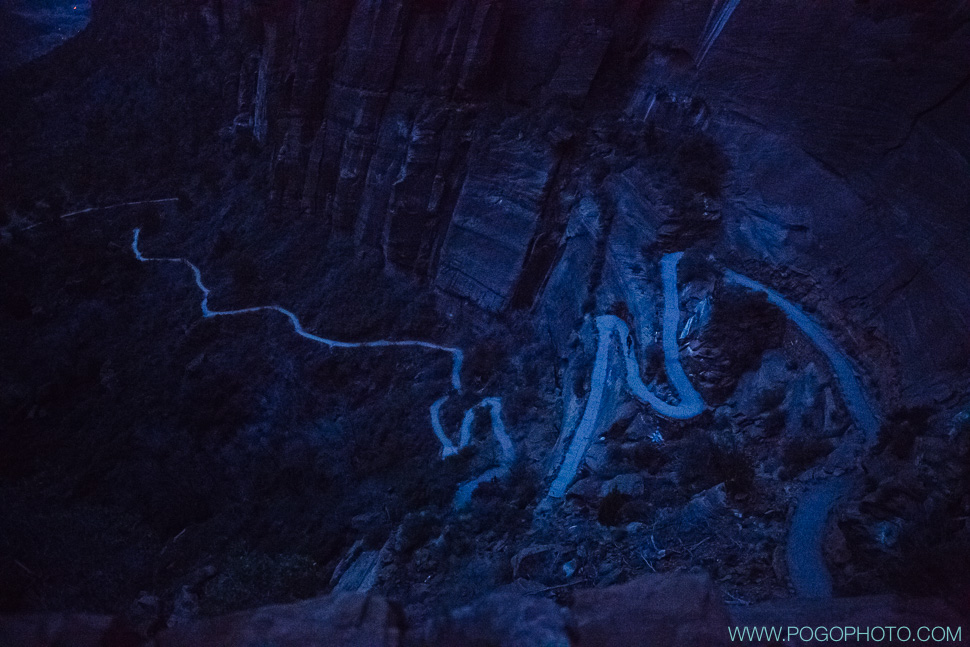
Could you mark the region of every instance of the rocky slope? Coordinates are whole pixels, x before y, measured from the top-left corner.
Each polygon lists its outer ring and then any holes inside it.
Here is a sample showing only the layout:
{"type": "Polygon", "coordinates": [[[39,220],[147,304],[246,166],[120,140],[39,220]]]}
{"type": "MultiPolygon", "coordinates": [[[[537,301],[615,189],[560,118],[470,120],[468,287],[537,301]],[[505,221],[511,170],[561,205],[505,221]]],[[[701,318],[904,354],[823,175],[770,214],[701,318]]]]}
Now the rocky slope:
{"type": "MultiPolygon", "coordinates": [[[[381,566],[375,584],[421,618],[442,597],[464,602],[514,579],[551,594],[619,581],[650,569],[707,568],[736,595],[761,599],[788,595],[784,541],[793,501],[823,467],[852,472],[859,480],[823,536],[838,592],[875,593],[911,585],[941,589],[946,556],[966,543],[966,391],[970,377],[968,228],[970,144],[970,10],[957,0],[838,2],[811,8],[759,0],[738,3],[440,0],[147,3],[95,0],[91,25],[67,45],[5,78],[0,171],[4,272],[2,409],[12,423],[2,435],[6,518],[21,520],[4,547],[5,605],[17,609],[77,605],[98,588],[94,610],[116,611],[149,589],[162,597],[159,619],[200,602],[204,614],[330,590],[362,555],[381,566]],[[409,349],[349,356],[281,335],[271,316],[200,322],[190,275],[135,263],[128,247],[133,227],[144,227],[146,255],[188,258],[203,269],[220,310],[278,302],[319,335],[342,340],[423,339],[466,349],[466,392],[443,407],[449,429],[482,397],[500,396],[520,461],[502,482],[482,487],[462,514],[448,508],[456,486],[496,464],[495,448],[484,442],[442,464],[426,415],[448,378],[448,360],[409,349]],[[583,412],[596,345],[593,315],[612,314],[627,322],[637,343],[644,381],[664,395],[659,262],[664,253],[687,250],[680,269],[683,361],[711,410],[685,424],[661,419],[626,395],[615,375],[580,480],[559,508],[535,510],[583,412]],[[824,325],[857,370],[885,425],[878,444],[861,456],[847,452],[857,435],[825,358],[764,299],[724,284],[724,268],[739,270],[786,295],[824,325]],[[92,522],[126,554],[108,575],[76,556],[98,548],[48,538],[92,522]],[[57,217],[76,208],[172,196],[177,202],[57,217]]],[[[475,438],[489,438],[485,416],[475,422],[475,438]]]]}
{"type": "MultiPolygon", "coordinates": [[[[124,618],[76,614],[0,617],[0,640],[23,647],[41,647],[65,639],[76,647],[97,647],[110,644],[120,647],[185,647],[223,645],[254,647],[269,643],[283,647],[339,647],[416,645],[461,646],[470,644],[623,647],[649,639],[654,645],[702,647],[731,644],[729,629],[776,627],[797,620],[797,629],[817,631],[820,637],[844,627],[922,627],[954,645],[966,645],[955,611],[936,600],[920,599],[905,600],[891,596],[811,603],[765,605],[729,610],[720,602],[716,588],[703,576],[652,575],[606,589],[585,592],[568,608],[560,608],[550,601],[509,591],[494,594],[468,606],[446,610],[424,626],[410,625],[398,607],[377,595],[343,593],[290,605],[277,605],[171,628],[158,634],[154,640],[145,644],[124,618]]],[[[882,640],[862,641],[861,644],[879,644],[882,640]]],[[[768,644],[749,639],[749,644],[768,644]]]]}

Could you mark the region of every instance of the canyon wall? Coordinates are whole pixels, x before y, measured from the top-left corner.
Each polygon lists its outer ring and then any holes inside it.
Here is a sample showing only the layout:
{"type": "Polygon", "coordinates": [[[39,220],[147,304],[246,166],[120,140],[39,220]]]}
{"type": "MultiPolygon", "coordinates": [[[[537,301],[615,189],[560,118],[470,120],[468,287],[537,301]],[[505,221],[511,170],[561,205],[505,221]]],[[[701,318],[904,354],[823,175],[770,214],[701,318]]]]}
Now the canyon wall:
{"type": "Polygon", "coordinates": [[[310,219],[331,236],[352,237],[356,245],[379,250],[391,266],[491,312],[540,307],[557,342],[563,344],[604,279],[618,298],[630,291],[631,269],[642,246],[685,247],[699,242],[721,261],[738,264],[822,312],[822,318],[844,329],[843,342],[882,376],[883,398],[950,402],[970,361],[967,222],[970,133],[970,10],[962,2],[844,1],[808,6],[790,2],[743,0],[727,18],[702,62],[697,62],[721,3],[633,0],[587,1],[406,0],[348,2],[215,0],[160,4],[152,11],[103,0],[94,4],[92,31],[102,39],[138,43],[158,71],[193,57],[218,63],[222,120],[242,137],[252,136],[273,160],[271,211],[279,227],[299,227],[310,219]],[[709,142],[726,160],[726,175],[704,179],[710,149],[700,146],[679,156],[692,138],[709,142]],[[673,156],[648,143],[675,136],[673,156]],[[684,204],[681,188],[703,196],[703,204],[684,204]],[[620,244],[626,253],[605,253],[620,244]]]}

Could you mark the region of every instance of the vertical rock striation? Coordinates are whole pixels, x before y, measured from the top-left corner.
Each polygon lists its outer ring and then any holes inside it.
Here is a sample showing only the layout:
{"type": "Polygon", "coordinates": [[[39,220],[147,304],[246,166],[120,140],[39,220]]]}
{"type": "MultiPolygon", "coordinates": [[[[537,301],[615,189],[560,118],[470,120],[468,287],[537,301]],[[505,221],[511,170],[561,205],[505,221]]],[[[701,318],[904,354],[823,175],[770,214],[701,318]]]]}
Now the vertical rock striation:
{"type": "Polygon", "coordinates": [[[913,4],[889,0],[795,8],[765,0],[693,4],[628,0],[594,3],[482,0],[309,1],[211,0],[145,9],[115,0],[96,0],[91,30],[102,42],[143,54],[158,75],[195,60],[228,86],[211,97],[225,124],[248,130],[272,160],[272,214],[280,227],[308,219],[316,223],[321,251],[335,235],[377,251],[395,268],[490,311],[532,307],[548,289],[561,293],[563,270],[573,290],[589,281],[599,251],[580,251],[579,227],[569,225],[582,201],[592,195],[624,221],[638,221],[653,243],[717,241],[744,260],[811,273],[833,312],[850,320],[856,336],[887,339],[902,366],[896,390],[912,400],[932,392],[938,399],[970,359],[970,344],[962,332],[970,322],[967,250],[953,242],[965,238],[970,135],[963,115],[970,101],[970,9],[954,0],[913,4]],[[654,135],[686,130],[705,133],[724,153],[732,170],[718,199],[667,201],[656,168],[666,162],[644,142],[654,135]]]}

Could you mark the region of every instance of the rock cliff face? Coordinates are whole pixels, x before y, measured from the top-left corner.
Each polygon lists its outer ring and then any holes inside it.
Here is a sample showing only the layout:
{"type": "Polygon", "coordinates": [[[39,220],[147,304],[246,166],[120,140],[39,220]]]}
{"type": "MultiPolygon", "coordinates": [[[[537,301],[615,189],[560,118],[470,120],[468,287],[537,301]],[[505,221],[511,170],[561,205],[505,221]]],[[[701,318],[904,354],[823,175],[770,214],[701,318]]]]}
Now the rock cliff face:
{"type": "MultiPolygon", "coordinates": [[[[811,515],[814,562],[829,563],[836,593],[880,593],[920,586],[934,596],[970,542],[967,458],[970,453],[970,246],[970,6],[959,0],[836,0],[808,5],[774,0],[191,0],[93,0],[91,25],[64,46],[0,79],[0,188],[0,348],[0,413],[13,431],[0,429],[0,521],[13,529],[0,546],[0,610],[51,610],[92,598],[95,611],[115,613],[134,599],[149,634],[165,623],[328,592],[349,568],[367,572],[355,583],[401,601],[410,620],[421,623],[442,598],[455,606],[507,585],[573,602],[573,588],[610,585],[652,570],[707,569],[734,597],[756,600],[788,596],[787,533],[800,494],[833,473],[848,474],[845,499],[811,515]],[[634,382],[667,402],[678,398],[664,374],[676,354],[708,407],[688,420],[669,420],[627,392],[634,382]],[[543,497],[595,392],[586,453],[552,513],[543,497]],[[875,442],[865,446],[832,357],[843,358],[859,403],[871,397],[875,442]],[[518,460],[507,465],[486,427],[498,401],[518,460]],[[596,319],[605,315],[630,337],[598,346],[596,319]],[[458,485],[494,473],[460,511],[451,504],[458,485]],[[436,440],[461,428],[470,440],[446,462],[436,440]],[[660,260],[683,250],[674,275],[661,275],[660,260]],[[636,348],[629,371],[614,360],[623,347],[636,348]]],[[[611,625],[589,613],[591,637],[611,625]]],[[[465,618],[490,623],[488,604],[465,618]]],[[[536,606],[563,620],[548,599],[536,606]]]]}
{"type": "MultiPolygon", "coordinates": [[[[723,233],[701,235],[725,254],[771,273],[774,267],[813,277],[797,286],[833,320],[845,321],[854,342],[879,355],[869,369],[897,376],[879,385],[887,398],[947,398],[967,366],[969,310],[965,223],[968,132],[966,114],[970,89],[967,9],[961,2],[837,2],[818,9],[747,0],[730,15],[703,61],[696,64],[713,7],[689,2],[504,2],[495,0],[265,3],[223,0],[161,7],[152,13],[103,0],[94,5],[95,30],[149,40],[157,68],[178,63],[167,51],[219,52],[234,103],[219,109],[253,134],[273,160],[272,207],[282,225],[312,220],[379,252],[396,267],[493,312],[532,306],[542,299],[557,268],[595,240],[569,242],[583,226],[607,229],[614,213],[636,219],[647,243],[655,243],[687,217],[720,220],[723,233]],[[643,172],[644,136],[686,126],[724,153],[731,172],[706,204],[687,205],[657,188],[657,168],[643,172]]],[[[570,285],[590,284],[590,268],[571,267],[570,285]]]]}

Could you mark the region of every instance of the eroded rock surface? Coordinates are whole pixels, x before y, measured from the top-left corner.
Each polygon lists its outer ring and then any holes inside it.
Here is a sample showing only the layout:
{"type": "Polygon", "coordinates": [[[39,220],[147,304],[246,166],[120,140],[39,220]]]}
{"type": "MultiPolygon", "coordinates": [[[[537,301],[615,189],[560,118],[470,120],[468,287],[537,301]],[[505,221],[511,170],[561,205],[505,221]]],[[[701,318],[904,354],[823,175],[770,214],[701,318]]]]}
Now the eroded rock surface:
{"type": "MultiPolygon", "coordinates": [[[[0,432],[1,548],[2,610],[69,608],[79,599],[104,613],[152,598],[150,623],[183,622],[248,606],[320,595],[340,583],[399,597],[417,622],[446,600],[483,626],[510,612],[473,601],[506,584],[583,600],[573,613],[599,641],[611,619],[597,617],[594,589],[650,572],[710,568],[729,594],[749,602],[784,597],[799,574],[784,559],[799,494],[825,470],[858,476],[844,503],[811,517],[814,571],[832,566],[834,594],[966,587],[968,531],[966,394],[970,381],[968,209],[970,205],[970,12],[959,0],[839,2],[795,7],[769,0],[706,2],[447,0],[125,2],[97,0],[91,25],[64,46],[3,79],[0,151],[0,406],[7,425],[0,432]],[[705,402],[679,422],[639,406],[623,389],[622,371],[595,366],[597,317],[623,322],[639,385],[672,407],[682,390],[665,359],[678,357],[705,402]],[[140,226],[168,253],[204,271],[220,312],[278,302],[286,311],[198,321],[198,295],[185,278],[134,263],[124,241],[140,226]],[[729,267],[797,304],[832,344],[878,413],[861,426],[831,356],[774,303],[725,285],[729,267]],[[501,398],[516,462],[487,439],[482,397],[501,398]],[[467,351],[466,388],[436,410],[450,363],[426,346],[467,351]],[[685,251],[675,293],[683,307],[665,321],[661,258],[685,251]],[[575,463],[575,481],[555,510],[537,505],[565,456],[575,463]],[[454,431],[466,417],[469,442],[444,453],[429,429],[428,411],[454,431]],[[575,455],[568,448],[593,391],[603,397],[575,455]],[[332,347],[281,331],[285,316],[340,343],[332,347]],[[424,350],[368,341],[425,339],[424,350]],[[556,546],[525,562],[512,560],[538,546],[556,546]],[[858,448],[860,425],[873,447],[858,448]]],[[[699,595],[650,619],[673,641],[688,640],[663,615],[685,612],[702,628],[718,614],[704,585],[687,583],[699,595]]],[[[298,627],[303,620],[280,607],[265,617],[298,627]]],[[[250,626],[245,614],[206,632],[250,626]]],[[[397,625],[381,610],[374,626],[397,625]]]]}
{"type": "Polygon", "coordinates": [[[349,593],[288,605],[271,606],[167,630],[156,637],[152,647],[255,647],[271,644],[281,647],[351,647],[394,647],[400,644],[402,629],[400,612],[381,597],[349,593]]]}
{"type": "MultiPolygon", "coordinates": [[[[534,302],[559,265],[570,262],[568,223],[581,200],[595,194],[602,210],[626,218],[638,213],[649,242],[690,241],[696,234],[675,234],[693,221],[720,224],[733,251],[766,269],[780,267],[811,277],[791,287],[815,295],[829,319],[846,323],[855,344],[873,356],[871,368],[900,378],[883,388],[915,400],[927,394],[944,399],[970,354],[963,331],[970,320],[965,249],[966,224],[954,216],[967,208],[967,130],[960,116],[970,98],[967,7],[956,1],[941,0],[916,7],[896,2],[849,3],[792,11],[766,0],[740,3],[699,65],[695,65],[709,8],[703,5],[615,3],[594,6],[464,0],[447,3],[292,3],[273,8],[241,0],[166,9],[155,26],[134,10],[106,0],[95,6],[93,32],[103,40],[144,37],[155,49],[154,66],[174,65],[174,52],[232,52],[213,60],[232,77],[235,90],[219,108],[228,120],[248,112],[257,139],[274,152],[272,178],[274,203],[284,222],[306,217],[327,223],[326,231],[352,231],[359,244],[380,247],[387,260],[491,311],[534,302]],[[723,148],[732,171],[723,195],[710,195],[696,204],[657,185],[629,147],[647,128],[697,130],[723,148]],[[890,371],[881,339],[899,355],[890,371]]],[[[598,281],[595,270],[574,268],[569,275],[573,285],[598,281]]],[[[676,181],[695,190],[705,185],[690,166],[676,181]]],[[[590,224],[606,234],[621,225],[606,214],[590,224]]]]}

